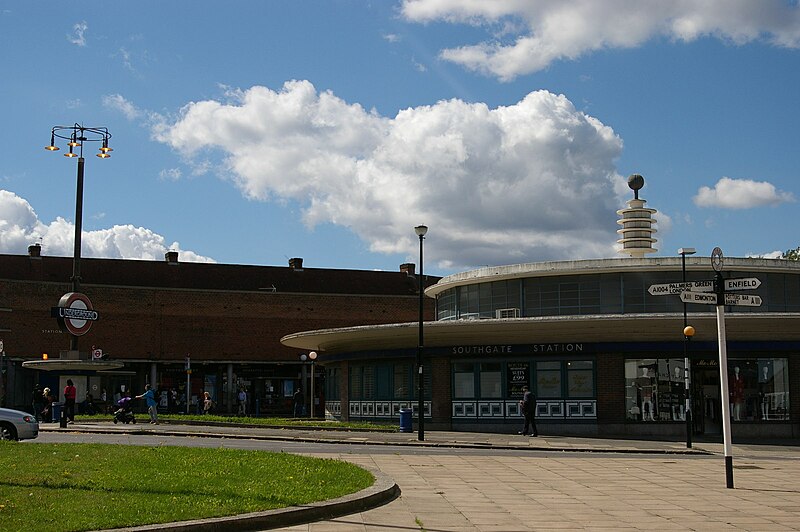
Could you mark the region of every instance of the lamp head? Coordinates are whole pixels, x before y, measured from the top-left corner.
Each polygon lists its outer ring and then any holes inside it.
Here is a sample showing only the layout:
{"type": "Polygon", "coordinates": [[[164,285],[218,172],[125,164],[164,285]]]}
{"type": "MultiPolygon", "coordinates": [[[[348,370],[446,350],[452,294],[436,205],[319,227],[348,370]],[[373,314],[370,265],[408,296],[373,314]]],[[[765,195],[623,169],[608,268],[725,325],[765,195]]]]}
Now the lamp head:
{"type": "Polygon", "coordinates": [[[54,131],[52,132],[51,133],[51,140],[50,145],[45,147],[46,150],[51,151],[57,151],[60,149],[56,146],[54,141],[55,137],[54,131]]]}
{"type": "Polygon", "coordinates": [[[308,358],[312,360],[312,361],[316,360],[317,356],[318,356],[317,352],[313,351],[312,351],[308,354],[308,358]]]}
{"type": "Polygon", "coordinates": [[[301,354],[300,356],[300,360],[303,362],[305,362],[307,359],[308,358],[306,354],[301,354]]]}
{"type": "Polygon", "coordinates": [[[692,255],[696,253],[696,249],[694,248],[679,248],[678,250],[678,254],[683,256],[688,255],[692,255]]]}
{"type": "Polygon", "coordinates": [[[424,237],[428,231],[428,227],[424,225],[419,225],[414,228],[416,234],[420,237],[424,237]]]}
{"type": "Polygon", "coordinates": [[[695,328],[690,325],[688,325],[684,328],[683,332],[684,336],[688,338],[692,338],[695,334],[695,328]]]}

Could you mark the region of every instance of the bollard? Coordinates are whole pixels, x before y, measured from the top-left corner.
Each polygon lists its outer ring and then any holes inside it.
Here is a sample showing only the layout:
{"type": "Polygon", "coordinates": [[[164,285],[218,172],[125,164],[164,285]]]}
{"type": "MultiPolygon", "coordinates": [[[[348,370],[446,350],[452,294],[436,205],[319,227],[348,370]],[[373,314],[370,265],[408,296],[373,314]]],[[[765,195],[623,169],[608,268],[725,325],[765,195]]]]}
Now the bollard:
{"type": "Polygon", "coordinates": [[[400,409],[400,427],[399,431],[402,433],[409,433],[413,432],[412,421],[412,409],[407,409],[403,408],[405,409],[400,409]]]}
{"type": "Polygon", "coordinates": [[[66,414],[64,409],[62,409],[60,413],[60,421],[59,419],[60,428],[66,428],[67,426],[67,419],[66,414]]]}

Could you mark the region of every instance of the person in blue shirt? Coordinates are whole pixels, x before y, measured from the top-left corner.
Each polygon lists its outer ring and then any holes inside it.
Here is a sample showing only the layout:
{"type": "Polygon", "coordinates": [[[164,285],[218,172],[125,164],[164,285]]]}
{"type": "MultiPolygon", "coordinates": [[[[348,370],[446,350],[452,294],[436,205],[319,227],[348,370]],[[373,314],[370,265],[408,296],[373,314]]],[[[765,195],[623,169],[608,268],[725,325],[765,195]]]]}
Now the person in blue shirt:
{"type": "Polygon", "coordinates": [[[144,393],[135,397],[138,399],[143,398],[147,401],[146,402],[151,421],[149,422],[152,424],[158,424],[157,411],[157,403],[154,392],[150,384],[146,384],[144,393]]]}

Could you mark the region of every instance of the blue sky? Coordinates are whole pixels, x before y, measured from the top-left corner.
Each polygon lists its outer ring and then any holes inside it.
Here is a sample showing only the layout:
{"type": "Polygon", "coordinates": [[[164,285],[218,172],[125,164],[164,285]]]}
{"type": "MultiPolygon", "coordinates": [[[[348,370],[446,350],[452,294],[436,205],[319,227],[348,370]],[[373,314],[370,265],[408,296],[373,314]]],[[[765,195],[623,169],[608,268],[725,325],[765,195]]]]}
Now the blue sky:
{"type": "Polygon", "coordinates": [[[632,194],[625,184],[628,174],[641,173],[647,182],[639,195],[658,211],[657,256],[674,256],[678,247],[695,247],[703,256],[719,245],[727,256],[769,255],[797,246],[800,91],[800,9],[794,1],[711,0],[706,2],[477,0],[207,2],[202,1],[118,3],[113,9],[42,2],[0,2],[2,141],[4,156],[0,162],[0,253],[26,254],[27,246],[40,241],[44,254],[72,256],[76,162],[43,150],[54,125],[105,126],[111,133],[112,158],[95,159],[96,146],[86,145],[83,256],[161,259],[168,249],[180,250],[182,260],[285,266],[289,257],[304,257],[306,267],[396,270],[401,262],[417,262],[418,244],[412,227],[427,224],[425,273],[446,274],[486,265],[616,256],[616,212],[632,194]]]}

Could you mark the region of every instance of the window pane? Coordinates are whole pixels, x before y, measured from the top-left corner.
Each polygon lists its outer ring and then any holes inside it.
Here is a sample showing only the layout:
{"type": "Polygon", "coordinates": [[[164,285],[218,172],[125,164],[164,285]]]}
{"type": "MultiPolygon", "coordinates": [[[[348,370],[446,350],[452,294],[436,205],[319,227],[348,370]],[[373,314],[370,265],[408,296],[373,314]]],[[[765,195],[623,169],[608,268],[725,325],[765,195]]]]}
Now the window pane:
{"type": "Polygon", "coordinates": [[[370,366],[365,366],[363,369],[363,399],[368,400],[374,400],[376,397],[376,387],[375,374],[374,367],[370,366]]]}
{"type": "Polygon", "coordinates": [[[685,392],[683,359],[663,359],[630,359],[625,362],[626,419],[630,421],[685,421],[685,392]]]}
{"type": "Polygon", "coordinates": [[[502,396],[501,391],[501,365],[498,363],[485,363],[480,365],[480,382],[481,398],[499,398],[502,396]]]}
{"type": "Polygon", "coordinates": [[[594,385],[593,380],[594,372],[591,370],[573,370],[567,372],[568,386],[568,397],[575,398],[592,397],[594,392],[594,385]]]}
{"type": "Polygon", "coordinates": [[[394,399],[398,400],[402,400],[411,398],[410,389],[410,364],[394,364],[394,399]]]}
{"type": "Polygon", "coordinates": [[[350,368],[350,383],[349,394],[350,398],[358,400],[363,398],[361,377],[362,369],[360,366],[354,366],[350,368]]]}
{"type": "Polygon", "coordinates": [[[537,398],[561,398],[561,371],[545,370],[543,371],[538,369],[538,365],[537,363],[536,384],[537,382],[536,392],[537,398]]]}
{"type": "Polygon", "coordinates": [[[754,358],[750,359],[737,359],[729,360],[728,365],[731,418],[733,422],[742,421],[760,421],[789,420],[789,396],[788,361],[784,358],[754,358]]]}
{"type": "Polygon", "coordinates": [[[454,373],[454,398],[475,398],[474,381],[474,375],[471,373],[454,373]]]}

